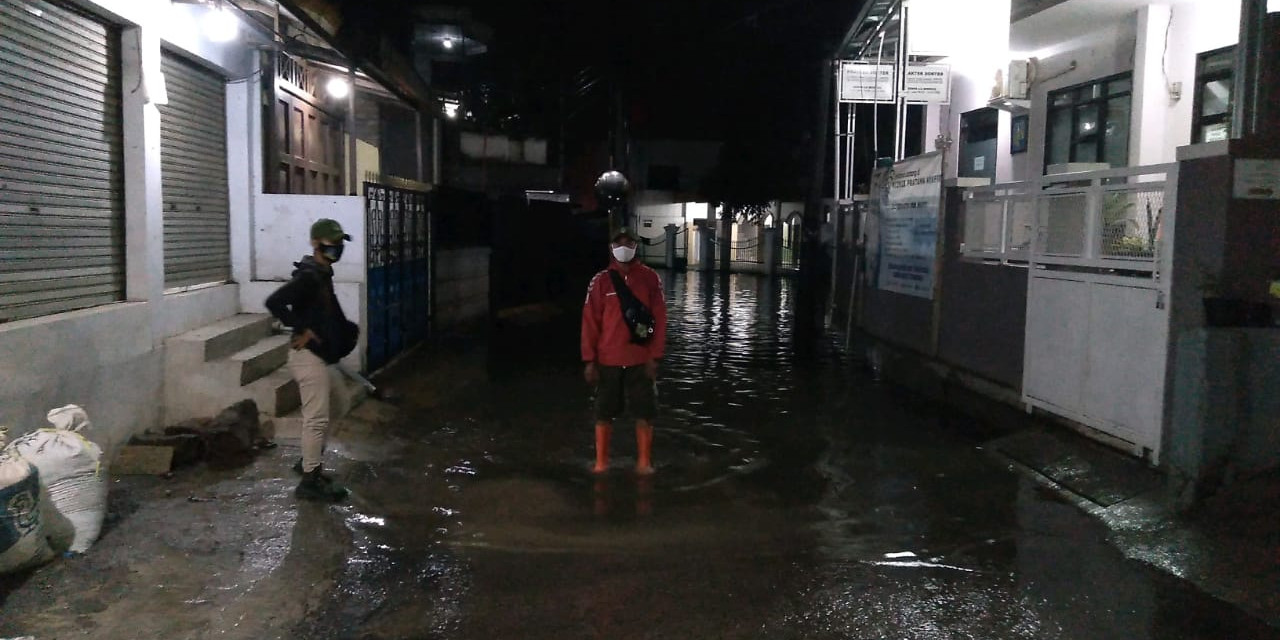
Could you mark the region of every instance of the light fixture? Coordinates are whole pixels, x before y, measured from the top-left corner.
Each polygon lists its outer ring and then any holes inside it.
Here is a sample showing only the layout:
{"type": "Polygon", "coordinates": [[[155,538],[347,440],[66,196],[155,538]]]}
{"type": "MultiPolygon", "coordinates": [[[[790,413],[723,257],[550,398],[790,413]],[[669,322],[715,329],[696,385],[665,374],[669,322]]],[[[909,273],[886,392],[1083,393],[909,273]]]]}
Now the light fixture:
{"type": "Polygon", "coordinates": [[[457,118],[460,106],[460,102],[449,100],[444,101],[444,110],[446,117],[453,119],[457,118]]]}
{"type": "Polygon", "coordinates": [[[239,29],[239,19],[230,11],[220,3],[206,12],[202,20],[202,27],[207,38],[211,41],[216,43],[229,42],[237,37],[239,29]]]}
{"type": "Polygon", "coordinates": [[[454,41],[452,37],[446,36],[442,42],[443,48],[446,50],[452,50],[454,47],[454,41]]]}
{"type": "Polygon", "coordinates": [[[347,97],[350,91],[350,86],[346,79],[336,76],[332,76],[326,84],[326,91],[332,97],[338,99],[342,99],[347,97]]]}

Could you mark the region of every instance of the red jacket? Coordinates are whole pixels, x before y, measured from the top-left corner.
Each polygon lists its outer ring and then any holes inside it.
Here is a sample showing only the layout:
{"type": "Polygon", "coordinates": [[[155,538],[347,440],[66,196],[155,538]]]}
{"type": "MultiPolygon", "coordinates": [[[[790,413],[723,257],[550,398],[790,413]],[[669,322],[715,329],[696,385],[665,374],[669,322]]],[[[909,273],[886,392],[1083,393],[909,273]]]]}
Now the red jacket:
{"type": "Polygon", "coordinates": [[[667,312],[661,280],[655,271],[637,261],[630,264],[629,271],[623,272],[617,261],[612,261],[609,269],[600,272],[591,281],[584,306],[581,335],[581,354],[584,362],[593,362],[605,366],[636,366],[664,356],[667,324],[667,312]],[[609,270],[616,270],[623,274],[628,287],[637,299],[647,307],[655,318],[655,331],[651,339],[644,345],[630,343],[630,333],[622,315],[621,305],[609,274],[609,270]]]}

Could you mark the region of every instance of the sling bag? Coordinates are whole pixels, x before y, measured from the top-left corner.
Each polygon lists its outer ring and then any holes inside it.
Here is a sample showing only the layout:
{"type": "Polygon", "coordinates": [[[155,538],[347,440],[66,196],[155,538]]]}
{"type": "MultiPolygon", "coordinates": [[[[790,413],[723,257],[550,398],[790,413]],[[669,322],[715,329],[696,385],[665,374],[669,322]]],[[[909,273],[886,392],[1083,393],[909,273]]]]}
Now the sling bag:
{"type": "Polygon", "coordinates": [[[619,272],[611,269],[609,273],[620,302],[624,322],[628,325],[630,341],[636,344],[643,344],[652,338],[655,331],[655,320],[649,309],[636,298],[619,272]]]}

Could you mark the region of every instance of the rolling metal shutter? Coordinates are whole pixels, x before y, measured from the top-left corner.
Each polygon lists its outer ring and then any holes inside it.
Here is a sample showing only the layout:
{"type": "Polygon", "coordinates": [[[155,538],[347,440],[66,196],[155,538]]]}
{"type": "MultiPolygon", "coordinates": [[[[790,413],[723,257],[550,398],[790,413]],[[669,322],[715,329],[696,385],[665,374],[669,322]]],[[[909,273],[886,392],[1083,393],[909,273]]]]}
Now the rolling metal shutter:
{"type": "Polygon", "coordinates": [[[123,300],[125,290],[124,190],[119,35],[116,29],[64,7],[41,0],[0,1],[0,141],[0,322],[40,316],[123,300]]]}
{"type": "Polygon", "coordinates": [[[162,66],[169,103],[159,107],[161,118],[161,162],[164,211],[164,271],[166,288],[225,282],[230,279],[230,252],[226,141],[225,81],[222,77],[165,50],[162,56],[162,66]]]}

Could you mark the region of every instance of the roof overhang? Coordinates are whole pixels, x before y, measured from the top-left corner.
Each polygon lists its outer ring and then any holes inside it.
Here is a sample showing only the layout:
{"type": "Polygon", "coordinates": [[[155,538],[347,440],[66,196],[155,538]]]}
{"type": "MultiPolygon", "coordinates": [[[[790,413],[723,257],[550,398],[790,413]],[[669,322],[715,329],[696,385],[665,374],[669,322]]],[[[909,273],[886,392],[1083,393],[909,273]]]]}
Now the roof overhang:
{"type": "MultiPolygon", "coordinates": [[[[343,29],[348,25],[340,3],[336,0],[278,0],[280,6],[286,9],[310,30],[319,35],[332,50],[339,53],[343,62],[358,69],[413,108],[421,110],[434,110],[432,90],[419,77],[410,60],[394,49],[384,36],[371,37],[370,34],[354,33],[354,27],[343,29]]],[[[314,59],[331,64],[338,62],[332,58],[322,59],[315,49],[311,49],[314,59]]],[[[300,51],[302,57],[311,57],[300,51]]]]}
{"type": "Polygon", "coordinates": [[[897,44],[899,37],[899,11],[902,0],[867,0],[857,17],[832,56],[837,59],[859,59],[871,55],[871,52],[883,49],[891,58],[896,56],[897,44]],[[883,48],[881,39],[883,35],[883,48]]]}

